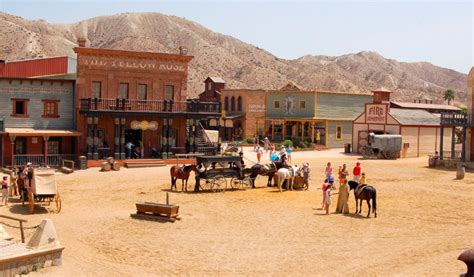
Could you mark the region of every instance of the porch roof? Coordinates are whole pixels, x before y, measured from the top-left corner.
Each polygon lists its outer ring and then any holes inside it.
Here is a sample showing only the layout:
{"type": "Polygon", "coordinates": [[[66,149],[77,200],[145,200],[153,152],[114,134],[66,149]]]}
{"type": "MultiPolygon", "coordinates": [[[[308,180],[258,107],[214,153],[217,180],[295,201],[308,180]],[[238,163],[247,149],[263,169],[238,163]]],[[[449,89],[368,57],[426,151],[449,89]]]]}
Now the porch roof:
{"type": "Polygon", "coordinates": [[[268,116],[264,116],[262,117],[258,117],[255,119],[260,120],[272,120],[299,121],[351,121],[354,119],[352,118],[336,118],[316,117],[276,117],[268,116]]]}
{"type": "Polygon", "coordinates": [[[67,136],[80,136],[83,134],[74,130],[46,130],[42,129],[26,128],[5,128],[5,132],[4,133],[15,136],[19,136],[23,137],[28,136],[56,136],[60,137],[67,136]]]}

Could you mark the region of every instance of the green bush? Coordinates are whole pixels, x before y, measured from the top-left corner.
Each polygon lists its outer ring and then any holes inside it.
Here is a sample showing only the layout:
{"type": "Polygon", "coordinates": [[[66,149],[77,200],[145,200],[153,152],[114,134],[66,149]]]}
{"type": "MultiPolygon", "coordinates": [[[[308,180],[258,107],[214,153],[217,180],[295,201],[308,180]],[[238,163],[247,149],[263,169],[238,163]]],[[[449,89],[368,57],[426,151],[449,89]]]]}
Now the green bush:
{"type": "Polygon", "coordinates": [[[245,140],[247,144],[253,144],[254,142],[254,138],[248,138],[245,140]]]}
{"type": "Polygon", "coordinates": [[[287,139],[288,140],[284,140],[282,144],[286,147],[290,147],[289,146],[293,147],[294,146],[292,141],[287,139]]]}

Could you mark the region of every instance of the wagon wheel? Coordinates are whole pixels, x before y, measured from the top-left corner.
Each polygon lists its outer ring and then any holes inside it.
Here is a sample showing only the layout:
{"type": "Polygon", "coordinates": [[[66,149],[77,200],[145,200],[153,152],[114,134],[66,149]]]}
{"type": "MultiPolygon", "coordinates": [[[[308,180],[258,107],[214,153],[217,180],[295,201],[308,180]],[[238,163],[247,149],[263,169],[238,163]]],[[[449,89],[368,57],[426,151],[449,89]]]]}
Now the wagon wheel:
{"type": "Polygon", "coordinates": [[[241,180],[237,178],[233,177],[230,181],[230,186],[231,184],[232,189],[239,189],[242,184],[242,180],[241,180]]]}
{"type": "Polygon", "coordinates": [[[226,188],[227,184],[226,179],[222,176],[215,176],[211,184],[211,190],[214,192],[220,192],[220,191],[224,192],[226,188]]]}
{"type": "Polygon", "coordinates": [[[251,176],[246,176],[241,180],[242,186],[242,187],[244,190],[249,189],[253,188],[252,187],[252,183],[250,177],[251,176]]]}
{"type": "Polygon", "coordinates": [[[201,179],[200,185],[198,186],[200,186],[200,190],[205,191],[205,190],[209,190],[211,186],[211,181],[210,181],[207,179],[201,179]]]}
{"type": "Polygon", "coordinates": [[[59,192],[55,195],[54,199],[56,206],[57,212],[58,214],[61,210],[62,206],[61,198],[59,192]]]}
{"type": "Polygon", "coordinates": [[[361,149],[361,153],[364,157],[365,158],[369,158],[374,156],[374,154],[375,154],[373,149],[369,147],[366,146],[361,149]]]}
{"type": "Polygon", "coordinates": [[[33,214],[34,212],[34,197],[33,192],[29,191],[28,194],[28,204],[29,202],[28,210],[30,214],[33,214]]]}

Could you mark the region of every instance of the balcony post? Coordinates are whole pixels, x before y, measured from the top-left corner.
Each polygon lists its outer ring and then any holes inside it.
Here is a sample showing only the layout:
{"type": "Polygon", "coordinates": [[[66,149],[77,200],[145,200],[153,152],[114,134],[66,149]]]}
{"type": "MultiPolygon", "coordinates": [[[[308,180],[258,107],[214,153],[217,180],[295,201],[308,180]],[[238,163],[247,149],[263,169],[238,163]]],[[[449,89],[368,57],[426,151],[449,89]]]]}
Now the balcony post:
{"type": "Polygon", "coordinates": [[[125,160],[126,157],[125,152],[125,129],[126,119],[124,118],[120,118],[120,158],[121,160],[125,160]]]}
{"type": "Polygon", "coordinates": [[[455,128],[453,125],[452,129],[451,144],[451,158],[452,160],[455,159],[455,143],[456,145],[455,136],[455,128]]]}
{"type": "Polygon", "coordinates": [[[92,156],[93,134],[93,127],[92,122],[93,124],[93,118],[91,117],[87,117],[87,125],[86,129],[87,135],[86,141],[87,147],[87,158],[88,160],[92,160],[92,156]]]}
{"type": "Polygon", "coordinates": [[[440,159],[443,160],[443,148],[444,132],[444,127],[445,126],[441,125],[440,132],[440,147],[439,151],[440,159]]]}
{"type": "Polygon", "coordinates": [[[466,161],[466,148],[467,132],[467,128],[465,125],[462,130],[463,131],[462,144],[461,161],[464,162],[466,161]]]}
{"type": "MultiPolygon", "coordinates": [[[[116,117],[115,119],[114,117],[114,158],[117,160],[119,160],[121,151],[120,150],[120,142],[121,136],[120,128],[121,124],[120,122],[120,118],[116,117]]],[[[115,103],[118,104],[118,101],[115,103]]]]}
{"type": "Polygon", "coordinates": [[[44,163],[46,167],[48,164],[48,146],[49,136],[43,136],[44,150],[44,163]]]}
{"type": "Polygon", "coordinates": [[[97,98],[94,98],[94,110],[97,110],[97,106],[98,100],[97,98]]]}
{"type": "Polygon", "coordinates": [[[98,121],[99,121],[98,117],[93,117],[93,151],[92,156],[93,160],[97,160],[99,159],[98,150],[98,121]]]}
{"type": "Polygon", "coordinates": [[[11,165],[12,167],[16,165],[14,159],[15,142],[16,136],[9,136],[11,143],[11,165]]]}

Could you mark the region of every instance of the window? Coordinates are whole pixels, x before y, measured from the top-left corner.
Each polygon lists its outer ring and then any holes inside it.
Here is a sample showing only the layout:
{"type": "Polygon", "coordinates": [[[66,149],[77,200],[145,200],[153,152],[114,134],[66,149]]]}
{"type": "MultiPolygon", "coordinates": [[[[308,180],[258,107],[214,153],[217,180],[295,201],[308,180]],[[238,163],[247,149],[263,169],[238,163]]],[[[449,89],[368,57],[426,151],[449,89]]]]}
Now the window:
{"type": "Polygon", "coordinates": [[[242,97],[240,96],[238,96],[237,103],[237,111],[242,111],[242,97]]]}
{"type": "Polygon", "coordinates": [[[59,117],[58,106],[58,104],[59,100],[43,100],[44,106],[43,118],[44,117],[51,117],[49,118],[59,117]]]}
{"type": "Polygon", "coordinates": [[[235,98],[233,95],[231,98],[231,111],[235,111],[235,98]]]}
{"type": "Polygon", "coordinates": [[[304,101],[300,101],[300,109],[305,109],[306,107],[306,102],[304,101]]]}
{"type": "Polygon", "coordinates": [[[99,81],[92,81],[92,98],[101,98],[101,82],[99,81]]]}
{"type": "Polygon", "coordinates": [[[59,137],[52,137],[54,138],[50,138],[47,143],[48,150],[48,154],[61,154],[61,138],[59,137]]]}
{"type": "Polygon", "coordinates": [[[26,151],[27,153],[26,145],[27,147],[26,138],[27,137],[17,137],[14,144],[14,154],[17,155],[22,155],[27,154],[26,151]]]}
{"type": "Polygon", "coordinates": [[[12,116],[21,117],[28,117],[28,99],[12,99],[13,102],[12,107],[13,107],[12,116]]]}
{"type": "Polygon", "coordinates": [[[166,85],[165,88],[164,100],[174,100],[174,86],[172,85],[166,85]]]}
{"type": "Polygon", "coordinates": [[[129,84],[127,83],[120,83],[119,92],[119,99],[128,99],[129,97],[129,84]]]}
{"type": "Polygon", "coordinates": [[[138,100],[147,100],[147,85],[145,84],[139,84],[138,87],[138,100]]]}
{"type": "Polygon", "coordinates": [[[343,130],[342,126],[336,126],[336,140],[341,140],[343,139],[343,135],[342,130],[343,130]]]}
{"type": "Polygon", "coordinates": [[[280,101],[276,100],[278,101],[274,101],[274,107],[275,109],[279,109],[280,107],[280,101]]]}
{"type": "Polygon", "coordinates": [[[224,106],[224,110],[226,111],[229,111],[229,99],[227,95],[225,98],[224,106]]]}
{"type": "Polygon", "coordinates": [[[207,90],[210,91],[211,91],[212,87],[212,83],[210,82],[208,82],[207,85],[207,90]]]}

